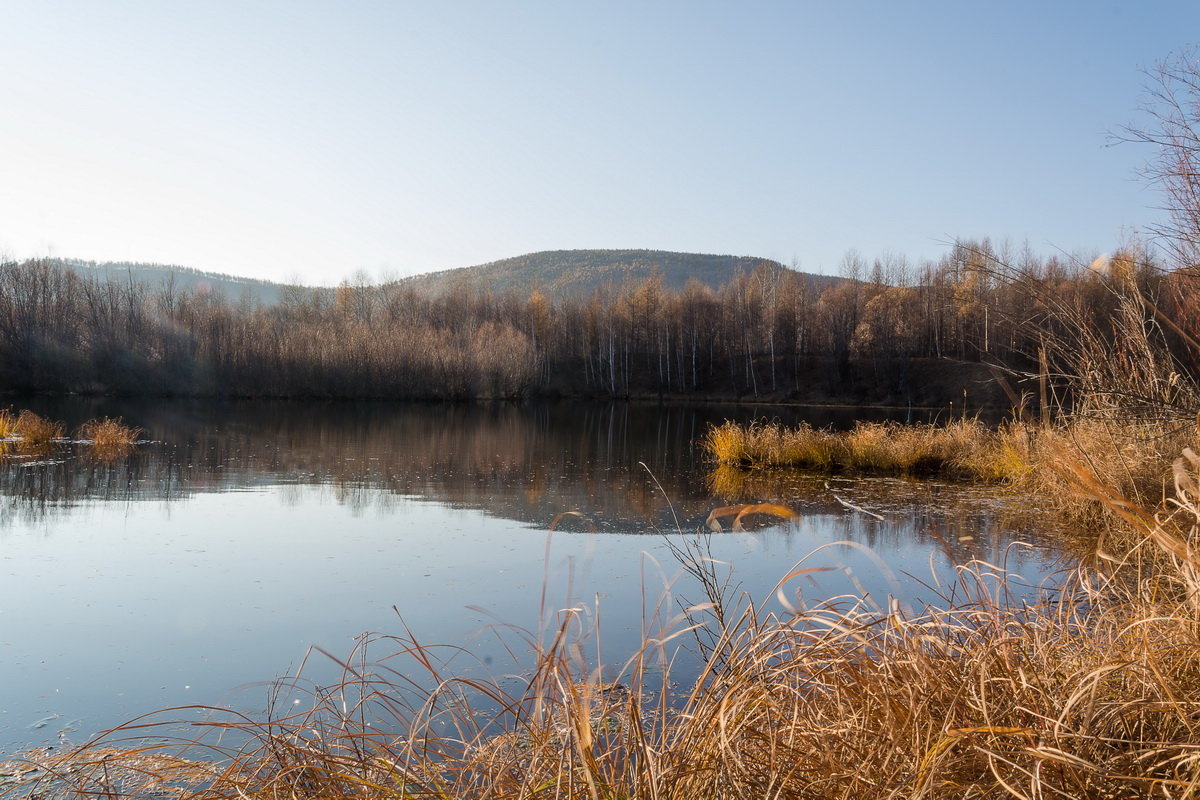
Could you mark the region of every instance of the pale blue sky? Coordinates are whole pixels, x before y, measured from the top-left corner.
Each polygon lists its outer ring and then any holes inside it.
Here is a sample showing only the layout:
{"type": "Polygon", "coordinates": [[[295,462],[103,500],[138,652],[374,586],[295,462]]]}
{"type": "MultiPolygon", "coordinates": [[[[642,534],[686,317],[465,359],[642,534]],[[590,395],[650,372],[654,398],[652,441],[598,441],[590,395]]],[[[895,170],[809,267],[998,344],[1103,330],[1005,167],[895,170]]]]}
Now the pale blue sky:
{"type": "Polygon", "coordinates": [[[474,264],[545,248],[638,247],[771,257],[811,271],[833,271],[849,247],[870,258],[888,251],[916,258],[938,257],[955,235],[1029,242],[1038,251],[1106,251],[1157,217],[1158,195],[1134,174],[1149,153],[1133,145],[1108,146],[1107,134],[1136,119],[1146,67],[1200,39],[1200,2],[1167,2],[554,2],[136,2],[0,2],[0,254],[165,262],[257,277],[333,283],[357,270],[396,275],[474,264]]]}

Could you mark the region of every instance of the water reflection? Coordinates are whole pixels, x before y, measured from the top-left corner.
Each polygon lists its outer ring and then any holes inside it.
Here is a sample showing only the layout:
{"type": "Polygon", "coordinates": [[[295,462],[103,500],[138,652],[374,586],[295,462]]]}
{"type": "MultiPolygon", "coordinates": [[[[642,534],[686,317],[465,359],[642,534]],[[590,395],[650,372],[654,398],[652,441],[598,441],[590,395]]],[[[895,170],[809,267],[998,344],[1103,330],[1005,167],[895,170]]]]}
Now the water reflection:
{"type": "Polygon", "coordinates": [[[1037,582],[1053,564],[1041,551],[1013,547],[1014,540],[1036,541],[1036,530],[1009,498],[988,489],[892,480],[828,480],[791,474],[715,479],[694,444],[711,422],[754,415],[832,425],[833,412],[649,407],[613,404],[516,407],[271,403],[216,404],[61,401],[34,409],[73,428],[89,416],[122,416],[154,440],[117,459],[96,459],[81,444],[0,462],[0,685],[22,687],[0,696],[0,749],[41,741],[57,726],[31,727],[54,715],[81,719],[69,736],[78,737],[154,708],[191,702],[262,707],[261,690],[231,698],[231,689],[285,673],[313,645],[345,654],[363,631],[395,631],[398,617],[436,642],[464,645],[483,663],[503,657],[505,645],[478,632],[494,619],[530,626],[551,606],[598,599],[609,627],[600,656],[620,664],[639,644],[643,610],[664,592],[691,593],[659,531],[688,541],[714,506],[735,502],[783,502],[802,514],[784,525],[764,520],[756,532],[715,534],[707,544],[743,589],[764,598],[797,561],[840,568],[788,586],[809,598],[864,591],[921,598],[932,570],[976,559],[1009,564],[1037,582]],[[850,511],[834,495],[877,512],[883,520],[850,511]],[[870,550],[839,545],[810,555],[814,549],[845,539],[870,550]]]}
{"type": "Polygon", "coordinates": [[[332,486],[341,501],[353,506],[382,490],[399,495],[424,497],[456,507],[480,509],[535,525],[563,510],[579,510],[617,530],[661,526],[666,504],[653,485],[652,472],[675,502],[699,508],[708,495],[690,479],[700,470],[692,443],[712,415],[684,410],[669,414],[638,413],[625,406],[585,406],[581,408],[447,407],[269,405],[244,406],[206,414],[152,413],[139,420],[157,441],[112,464],[87,462],[80,448],[67,448],[59,458],[26,463],[12,462],[0,477],[0,489],[11,510],[36,515],[94,500],[175,500],[202,492],[225,491],[276,483],[332,486]]]}
{"type": "MultiPolygon", "coordinates": [[[[51,456],[6,459],[0,473],[0,523],[6,526],[69,518],[78,507],[91,503],[176,502],[202,493],[242,491],[274,485],[285,503],[301,503],[307,492],[290,487],[319,487],[355,513],[394,513],[401,497],[429,500],[450,508],[471,509],[543,529],[567,511],[557,527],[564,531],[651,533],[695,530],[716,503],[782,501],[807,514],[843,512],[833,488],[889,515],[888,524],[868,527],[864,543],[875,546],[913,540],[929,545],[966,544],[965,534],[929,530],[917,520],[923,512],[979,536],[981,526],[1006,538],[1025,523],[1010,500],[995,491],[940,483],[893,480],[827,480],[790,473],[749,473],[712,469],[695,445],[709,424],[731,417],[812,418],[813,410],[639,407],[622,404],[515,406],[399,406],[384,404],[309,404],[265,403],[203,406],[192,403],[185,406],[146,406],[135,418],[153,440],[120,457],[98,459],[87,446],[62,446],[51,456]]],[[[841,421],[847,412],[825,409],[826,422],[841,421]]],[[[986,553],[967,547],[961,557],[984,557],[986,553]]],[[[89,406],[64,409],[84,416],[89,406]]]]}

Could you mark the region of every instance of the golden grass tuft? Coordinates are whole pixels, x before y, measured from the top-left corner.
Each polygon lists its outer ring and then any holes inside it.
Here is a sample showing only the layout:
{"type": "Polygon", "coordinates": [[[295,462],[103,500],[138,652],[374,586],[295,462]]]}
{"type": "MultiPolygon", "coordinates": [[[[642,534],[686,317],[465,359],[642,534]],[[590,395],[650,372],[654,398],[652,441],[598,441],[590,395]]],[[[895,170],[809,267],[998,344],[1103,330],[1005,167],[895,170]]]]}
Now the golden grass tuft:
{"type": "Polygon", "coordinates": [[[140,428],[126,426],[121,418],[113,418],[105,417],[98,419],[91,419],[81,425],[77,432],[77,438],[85,440],[98,447],[111,446],[130,445],[136,442],[142,432],[140,428]]]}
{"type": "MultiPolygon", "coordinates": [[[[1185,448],[1200,449],[1200,431],[1195,424],[1160,422],[1127,423],[1118,420],[1080,418],[1053,424],[1036,424],[1013,420],[992,427],[975,420],[958,420],[945,425],[882,423],[858,423],[849,431],[816,430],[805,424],[789,428],[774,423],[741,425],[730,422],[711,427],[700,445],[717,462],[708,484],[724,497],[751,499],[753,494],[773,494],[751,476],[798,468],[817,471],[910,476],[931,476],[1007,486],[1036,501],[1040,508],[1057,513],[1062,520],[1083,529],[1104,530],[1115,521],[1110,506],[1079,494],[1077,474],[1066,466],[1078,460],[1101,482],[1136,504],[1153,508],[1162,502],[1170,486],[1169,476],[1173,459],[1185,448]],[[764,491],[748,491],[752,484],[764,491]]],[[[1119,523],[1111,533],[1117,536],[1122,529],[1119,523]]]]}
{"type": "Polygon", "coordinates": [[[744,427],[731,421],[708,429],[702,445],[719,463],[748,468],[795,466],[828,469],[837,466],[841,456],[838,436],[830,432],[814,428],[805,423],[790,429],[775,423],[753,423],[744,427]]]}
{"type": "Polygon", "coordinates": [[[44,447],[63,437],[65,429],[62,423],[47,419],[25,408],[17,416],[15,422],[15,433],[20,437],[24,445],[34,447],[44,447]]]}
{"type": "Polygon", "coordinates": [[[1014,422],[993,429],[973,419],[943,425],[858,422],[851,430],[843,432],[815,429],[803,423],[791,429],[776,423],[741,425],[730,421],[710,428],[701,445],[720,465],[751,469],[795,467],[828,471],[850,471],[905,475],[935,474],[949,477],[1005,483],[1016,482],[1031,470],[1025,428],[1014,422]]]}
{"type": "MultiPolygon", "coordinates": [[[[11,410],[0,410],[0,440],[12,439],[12,444],[27,450],[42,450],[65,437],[65,428],[62,423],[45,418],[26,408],[15,415],[11,410]]],[[[141,429],[125,425],[121,418],[104,417],[87,421],[77,429],[76,436],[91,446],[90,455],[103,460],[110,460],[126,455],[142,433],[141,429]]],[[[6,441],[3,446],[10,446],[6,441]]]]}
{"type": "Polygon", "coordinates": [[[0,439],[5,439],[14,436],[17,431],[16,425],[17,417],[10,409],[0,409],[0,439]]]}

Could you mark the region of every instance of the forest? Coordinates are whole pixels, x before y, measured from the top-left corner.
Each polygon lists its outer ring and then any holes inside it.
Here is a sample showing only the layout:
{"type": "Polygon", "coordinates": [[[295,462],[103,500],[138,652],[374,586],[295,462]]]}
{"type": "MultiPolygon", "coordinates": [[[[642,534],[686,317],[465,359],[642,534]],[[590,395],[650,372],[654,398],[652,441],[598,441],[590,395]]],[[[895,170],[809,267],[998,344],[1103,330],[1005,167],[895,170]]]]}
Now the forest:
{"type": "Polygon", "coordinates": [[[672,291],[657,277],[562,298],[464,288],[439,296],[403,283],[345,282],[335,289],[288,287],[281,302],[268,305],[165,282],[156,286],[84,275],[47,259],[0,263],[0,383],[7,391],[272,397],[448,399],[541,397],[682,398],[755,401],[864,402],[941,406],[949,402],[1031,408],[1072,402],[1055,376],[1101,370],[1094,383],[1157,407],[1172,406],[1181,382],[1194,385],[1200,352],[1200,311],[1192,269],[1169,270],[1135,247],[1092,262],[995,247],[987,239],[957,242],[936,262],[913,263],[895,255],[868,262],[852,253],[844,261],[840,280],[822,283],[790,270],[753,269],[714,290],[696,281],[672,291]],[[1158,342],[1171,361],[1141,359],[1135,350],[1158,342]],[[1153,375],[1132,374],[1123,364],[1151,365],[1153,375]]]}

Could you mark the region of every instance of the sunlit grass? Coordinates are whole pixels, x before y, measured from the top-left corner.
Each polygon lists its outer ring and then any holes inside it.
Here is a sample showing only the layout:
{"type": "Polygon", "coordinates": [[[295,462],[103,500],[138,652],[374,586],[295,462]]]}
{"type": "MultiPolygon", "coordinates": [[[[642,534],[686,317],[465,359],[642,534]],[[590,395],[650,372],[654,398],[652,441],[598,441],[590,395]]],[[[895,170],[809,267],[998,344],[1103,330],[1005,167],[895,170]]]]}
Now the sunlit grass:
{"type": "Polygon", "coordinates": [[[52,444],[55,440],[63,438],[65,429],[62,423],[45,418],[27,409],[23,409],[17,416],[15,422],[15,432],[20,438],[23,445],[30,447],[44,447],[52,444]]]}
{"type": "Polygon", "coordinates": [[[5,439],[14,436],[17,432],[17,416],[9,409],[0,409],[0,439],[5,439]]]}
{"type": "Polygon", "coordinates": [[[140,428],[125,425],[120,417],[116,418],[103,417],[98,419],[91,419],[81,425],[77,432],[77,438],[84,440],[98,447],[128,445],[135,443],[142,432],[140,428]]]}
{"type": "MultiPolygon", "coordinates": [[[[25,408],[18,413],[7,410],[0,410],[0,440],[5,440],[1,446],[14,446],[22,450],[43,451],[65,438],[65,427],[63,423],[51,420],[25,408]]],[[[140,428],[125,425],[121,418],[104,417],[88,420],[76,430],[76,438],[89,447],[89,455],[104,460],[110,460],[127,454],[138,439],[142,432],[140,428]]]]}
{"type": "Polygon", "coordinates": [[[993,428],[969,419],[944,425],[858,422],[850,431],[839,432],[814,428],[805,423],[789,428],[776,423],[739,424],[731,421],[709,428],[702,446],[721,465],[752,469],[786,467],[796,467],[829,471],[845,470],[886,474],[932,474],[991,482],[1013,482],[1027,473],[1031,467],[1024,442],[1025,428],[1015,423],[993,428]]]}
{"type": "Polygon", "coordinates": [[[716,462],[708,484],[724,497],[755,500],[747,485],[763,486],[753,475],[771,473],[777,485],[781,469],[800,469],[826,473],[935,477],[1009,487],[1070,523],[1099,531],[1112,521],[1112,508],[1081,495],[1075,488],[1077,479],[1065,465],[1080,460],[1102,482],[1139,505],[1154,507],[1161,502],[1167,489],[1172,460],[1185,448],[1200,448],[1200,433],[1195,425],[1158,422],[1124,423],[1118,420],[1081,418],[1048,425],[1014,420],[990,427],[977,420],[958,420],[945,425],[882,423],[858,423],[849,432],[815,429],[805,423],[791,428],[775,423],[736,424],[730,421],[709,429],[700,445],[716,462]]]}

